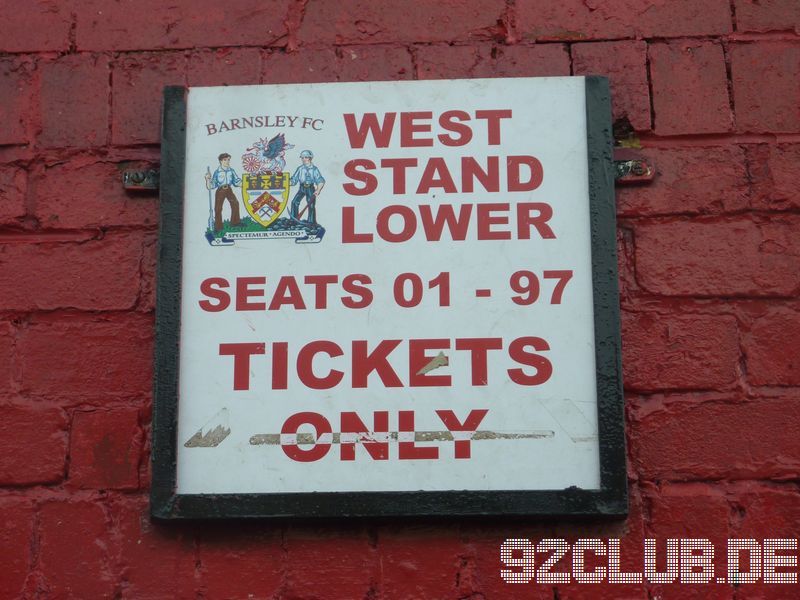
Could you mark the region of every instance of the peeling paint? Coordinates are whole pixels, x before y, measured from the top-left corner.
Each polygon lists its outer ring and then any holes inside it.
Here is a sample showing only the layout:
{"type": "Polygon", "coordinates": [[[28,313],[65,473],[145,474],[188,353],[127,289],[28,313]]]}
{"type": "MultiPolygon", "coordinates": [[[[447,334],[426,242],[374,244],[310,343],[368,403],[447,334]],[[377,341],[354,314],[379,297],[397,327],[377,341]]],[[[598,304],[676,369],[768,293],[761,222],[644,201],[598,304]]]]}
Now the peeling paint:
{"type": "Polygon", "coordinates": [[[190,448],[205,447],[207,448],[219,446],[230,434],[231,430],[228,424],[228,413],[227,409],[223,408],[188,440],[184,443],[184,447],[190,448]]]}
{"type": "Polygon", "coordinates": [[[415,375],[423,375],[435,369],[445,366],[449,366],[449,358],[441,351],[437,356],[432,359],[422,368],[415,375]]]}

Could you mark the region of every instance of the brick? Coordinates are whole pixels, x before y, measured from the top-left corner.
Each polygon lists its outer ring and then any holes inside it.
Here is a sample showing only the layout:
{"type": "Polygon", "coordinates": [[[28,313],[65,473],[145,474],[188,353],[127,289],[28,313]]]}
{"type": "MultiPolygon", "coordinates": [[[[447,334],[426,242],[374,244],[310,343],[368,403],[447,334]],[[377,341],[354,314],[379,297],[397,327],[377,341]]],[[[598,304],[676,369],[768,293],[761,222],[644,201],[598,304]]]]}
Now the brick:
{"type": "Polygon", "coordinates": [[[646,496],[650,504],[649,535],[656,537],[661,544],[668,538],[682,538],[705,537],[715,543],[726,540],[730,535],[729,524],[732,510],[726,498],[724,491],[718,487],[704,483],[690,483],[684,484],[664,483],[656,489],[651,489],[646,496]]]}
{"type": "MultiPolygon", "coordinates": [[[[755,585],[740,585],[736,590],[735,600],[794,600],[790,585],[783,584],[764,584],[762,579],[755,585]]],[[[782,554],[791,555],[792,551],[782,551],[782,554]]],[[[742,569],[747,569],[746,562],[743,562],[742,569]]],[[[742,561],[747,560],[743,556],[742,561]]],[[[786,571],[789,572],[797,572],[795,571],[786,571]]]]}
{"type": "Polygon", "coordinates": [[[207,47],[238,46],[267,46],[275,44],[287,34],[284,22],[288,15],[289,0],[269,0],[255,5],[249,0],[230,0],[222,4],[207,1],[195,2],[184,0],[168,3],[157,0],[123,0],[111,3],[104,0],[83,0],[74,6],[77,13],[76,44],[79,50],[150,50],[207,47]]]}
{"type": "MultiPolygon", "coordinates": [[[[284,552],[281,542],[280,530],[270,527],[229,523],[226,527],[215,527],[205,528],[198,542],[201,579],[201,586],[207,598],[262,598],[283,597],[278,592],[284,582],[283,570],[284,552]]],[[[316,572],[313,563],[308,566],[306,576],[319,585],[319,580],[309,574],[316,572]]],[[[324,590],[318,590],[318,597],[327,597],[324,590]]],[[[286,594],[286,598],[300,598],[286,594]]]]}
{"type": "Polygon", "coordinates": [[[537,3],[525,2],[517,5],[517,28],[523,40],[582,40],[641,37],[669,37],[725,34],[732,30],[728,0],[710,0],[700,3],[693,0],[662,0],[646,3],[636,0],[608,3],[597,0],[564,0],[560,2],[537,3]]]}
{"type": "Polygon", "coordinates": [[[160,130],[161,110],[163,99],[163,87],[170,85],[186,85],[186,58],[180,53],[143,53],[123,56],[113,65],[112,106],[112,143],[117,144],[131,144],[156,143],[160,142],[160,130]]]}
{"type": "Polygon", "coordinates": [[[728,132],[733,128],[723,47],[717,43],[682,40],[673,42],[652,44],[649,49],[652,85],[655,131],[660,135],[673,135],[728,132]]]}
{"type": "Polygon", "coordinates": [[[797,398],[760,399],[749,401],[710,401],[699,402],[690,398],[676,398],[659,410],[653,408],[633,410],[629,436],[633,464],[640,476],[647,479],[726,479],[796,478],[800,470],[800,440],[795,434],[800,424],[800,413],[796,410],[797,398]]]}
{"type": "Polygon", "coordinates": [[[109,113],[109,61],[103,57],[83,55],[66,55],[53,62],[41,64],[41,107],[42,131],[38,138],[38,144],[53,147],[91,147],[104,145],[107,141],[109,113]]]}
{"type": "Polygon", "coordinates": [[[737,519],[734,525],[733,536],[739,538],[749,538],[761,541],[765,538],[800,538],[800,492],[794,487],[773,487],[753,482],[743,482],[735,488],[734,503],[737,509],[737,519]]]}
{"type": "Polygon", "coordinates": [[[473,72],[476,65],[488,59],[488,50],[480,47],[472,46],[428,46],[417,49],[416,58],[419,79],[449,79],[474,77],[473,72]]]}
{"type": "Polygon", "coordinates": [[[723,389],[734,383],[739,355],[738,335],[735,319],[729,316],[679,315],[661,315],[654,313],[629,313],[624,311],[622,315],[624,383],[627,389],[646,391],[674,389],[723,389]]]}
{"type": "Polygon", "coordinates": [[[14,372],[14,330],[10,323],[0,322],[0,394],[7,391],[11,390],[13,384],[14,372]]]}
{"type": "Polygon", "coordinates": [[[643,288],[651,292],[664,295],[707,296],[723,295],[736,296],[794,296],[800,289],[800,271],[797,267],[800,254],[800,218],[793,216],[781,216],[762,220],[741,218],[708,222],[686,221],[641,225],[636,228],[636,254],[638,279],[643,288]]]}
{"type": "Polygon", "coordinates": [[[0,485],[25,485],[57,482],[63,478],[67,449],[67,419],[61,410],[23,407],[2,407],[3,418],[0,422],[0,485]]]}
{"type": "Polygon", "coordinates": [[[142,434],[138,421],[138,411],[134,409],[115,409],[117,410],[80,411],[74,412],[70,440],[70,463],[68,479],[70,484],[81,488],[98,489],[136,489],[138,485],[138,471],[142,440],[142,434]]]}
{"type": "MultiPolygon", "coordinates": [[[[649,498],[651,508],[650,513],[648,537],[656,539],[657,570],[664,571],[666,567],[666,539],[708,539],[715,549],[713,561],[716,574],[724,576],[727,570],[725,549],[730,533],[731,508],[722,489],[716,486],[700,483],[678,484],[665,483],[652,491],[649,498]]],[[[654,595],[665,600],[697,599],[724,600],[733,598],[732,586],[718,584],[701,586],[682,585],[679,578],[674,584],[653,585],[654,595]]]]}
{"type": "Polygon", "coordinates": [[[647,216],[677,214],[708,214],[740,211],[748,208],[750,190],[749,173],[744,150],[740,147],[682,148],[672,149],[646,148],[639,152],[656,166],[655,180],[652,185],[619,187],[616,192],[618,214],[622,216],[647,216]]]}
{"type": "Polygon", "coordinates": [[[315,83],[322,82],[332,82],[337,80],[337,57],[334,51],[330,49],[302,49],[297,52],[274,51],[264,59],[263,83],[268,84],[315,83]]]}
{"type": "Polygon", "coordinates": [[[102,162],[94,162],[93,158],[80,158],[46,168],[43,174],[32,179],[30,186],[35,200],[34,214],[44,228],[106,228],[112,226],[156,226],[159,220],[157,194],[132,194],[121,186],[122,171],[127,168],[149,169],[155,165],[140,162],[119,164],[102,162]],[[54,189],[59,189],[59,201],[53,201],[54,189]]]}
{"type": "Polygon", "coordinates": [[[25,216],[26,212],[26,203],[25,199],[27,183],[27,175],[25,170],[11,166],[0,166],[0,178],[4,183],[0,190],[0,224],[11,224],[21,217],[25,216]]]}
{"type": "Polygon", "coordinates": [[[327,600],[362,598],[369,598],[371,588],[378,577],[377,552],[370,546],[368,536],[363,532],[339,528],[335,531],[298,526],[287,530],[285,537],[285,546],[287,550],[287,558],[285,582],[288,597],[305,598],[323,597],[327,600]],[[314,577],[309,577],[309,570],[313,568],[314,577]],[[321,580],[325,582],[323,590],[320,585],[321,580]]]}
{"type": "Polygon", "coordinates": [[[344,81],[373,81],[404,80],[411,79],[413,75],[413,67],[409,51],[405,47],[385,46],[351,46],[341,49],[341,57],[339,61],[339,80],[344,81]]]}
{"type": "Polygon", "coordinates": [[[142,251],[142,239],[140,235],[122,234],[82,243],[53,243],[27,244],[21,243],[0,245],[0,259],[5,267],[0,273],[0,287],[3,291],[0,308],[21,310],[49,309],[70,307],[91,310],[127,309],[135,306],[139,289],[139,267],[142,251]]]}
{"type": "MultiPolygon", "coordinates": [[[[764,539],[800,539],[800,496],[795,486],[775,487],[755,482],[741,482],[730,492],[736,509],[736,519],[731,537],[739,539],[754,539],[764,548],[764,539]]],[[[792,600],[791,585],[763,583],[763,571],[762,578],[756,585],[740,585],[737,590],[736,600],[750,600],[781,599],[792,600]]],[[[748,555],[744,552],[740,556],[742,570],[747,570],[748,555]]],[[[781,551],[780,554],[797,556],[797,550],[792,551],[781,551]]],[[[786,572],[797,573],[796,567],[779,569],[786,572]]]]}
{"type": "Polygon", "coordinates": [[[737,31],[743,32],[794,31],[800,33],[800,5],[794,0],[735,0],[737,31]]]}
{"type": "Polygon", "coordinates": [[[403,3],[380,3],[367,0],[323,0],[307,7],[299,32],[300,42],[307,44],[394,43],[423,42],[449,42],[492,37],[505,10],[505,3],[501,0],[474,0],[470,2],[460,2],[456,0],[421,0],[414,3],[413,8],[403,3]]]}
{"type": "Polygon", "coordinates": [[[557,76],[570,74],[569,55],[565,46],[561,44],[543,44],[531,46],[510,46],[493,51],[489,46],[422,46],[417,51],[417,59],[419,78],[424,79],[479,77],[557,76]]]}
{"type": "MultiPolygon", "coordinates": [[[[28,134],[29,122],[32,118],[30,108],[32,104],[33,94],[31,84],[31,75],[35,67],[33,61],[19,58],[0,59],[0,121],[3,125],[0,129],[0,145],[9,144],[24,144],[29,142],[30,138],[28,134]]],[[[0,23],[4,22],[0,16],[0,23]]]]}
{"type": "Polygon", "coordinates": [[[240,49],[222,49],[201,51],[193,53],[189,58],[188,77],[188,85],[193,86],[244,85],[260,84],[262,70],[261,50],[255,48],[242,48],[240,49]]]}
{"type": "Polygon", "coordinates": [[[572,49],[573,71],[575,75],[603,75],[609,78],[611,91],[613,116],[615,120],[626,118],[636,131],[650,131],[651,123],[648,80],[647,75],[647,45],[641,41],[620,41],[582,44],[573,44],[572,49]]]}
{"type": "Polygon", "coordinates": [[[22,369],[22,386],[25,393],[66,399],[75,398],[105,398],[119,396],[139,396],[149,394],[152,384],[152,350],[153,324],[150,318],[135,316],[97,317],[76,316],[55,321],[38,319],[18,334],[17,350],[22,369]]]}
{"type": "Polygon", "coordinates": [[[800,44],[785,42],[763,42],[732,45],[730,49],[732,78],[737,130],[745,132],[800,132],[800,44]]]}
{"type": "Polygon", "coordinates": [[[800,208],[800,192],[796,183],[800,177],[800,144],[769,145],[764,144],[748,147],[747,156],[748,169],[754,192],[751,203],[753,208],[768,210],[782,210],[800,208]]]}
{"type": "Polygon", "coordinates": [[[31,555],[33,524],[33,507],[28,501],[8,498],[0,502],[0,559],[4,568],[0,572],[0,596],[4,598],[18,598],[23,597],[23,589],[28,572],[31,565],[31,555]]]}
{"type": "Polygon", "coordinates": [[[747,378],[753,385],[779,385],[796,386],[800,385],[800,356],[793,349],[800,334],[800,312],[777,306],[769,308],[766,315],[756,319],[749,331],[745,332],[743,341],[747,367],[747,378]]]}
{"type": "Polygon", "coordinates": [[[416,599],[457,597],[456,578],[464,548],[457,535],[440,528],[420,528],[386,529],[380,530],[378,536],[378,550],[381,569],[380,589],[382,595],[388,598],[412,598],[416,599]]]}
{"type": "Polygon", "coordinates": [[[125,497],[112,505],[112,512],[118,528],[121,547],[119,561],[123,565],[124,597],[140,600],[163,600],[169,598],[185,598],[194,597],[195,553],[192,534],[179,528],[166,527],[150,521],[148,498],[144,496],[125,497]]]}
{"type": "Polygon", "coordinates": [[[108,566],[109,525],[102,507],[98,504],[82,501],[50,501],[42,506],[40,516],[40,547],[39,566],[44,578],[48,597],[83,598],[113,598],[115,586],[108,566]]]}
{"type": "Polygon", "coordinates": [[[157,266],[158,242],[154,237],[146,238],[143,252],[141,282],[140,285],[140,298],[138,306],[139,310],[146,312],[150,312],[155,310],[156,302],[156,288],[157,266]]]}
{"type": "Polygon", "coordinates": [[[530,46],[521,45],[498,47],[494,56],[489,52],[488,58],[477,65],[474,71],[474,77],[530,77],[563,76],[570,74],[570,61],[568,48],[562,44],[538,44],[530,46]]]}
{"type": "Polygon", "coordinates": [[[24,3],[6,2],[0,3],[0,52],[30,52],[63,51],[70,49],[69,34],[71,26],[71,5],[57,0],[32,0],[24,3]]]}
{"type": "Polygon", "coordinates": [[[620,300],[620,304],[625,305],[629,302],[638,289],[635,279],[634,254],[634,248],[632,231],[624,226],[617,227],[617,259],[620,300]]]}

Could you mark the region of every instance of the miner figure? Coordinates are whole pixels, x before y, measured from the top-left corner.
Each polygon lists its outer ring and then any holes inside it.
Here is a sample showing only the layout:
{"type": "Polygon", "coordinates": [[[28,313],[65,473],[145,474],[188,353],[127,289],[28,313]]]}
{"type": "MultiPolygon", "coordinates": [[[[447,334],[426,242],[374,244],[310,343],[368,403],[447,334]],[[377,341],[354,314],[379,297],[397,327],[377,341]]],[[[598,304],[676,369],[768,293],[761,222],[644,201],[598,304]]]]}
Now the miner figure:
{"type": "Polygon", "coordinates": [[[225,200],[229,202],[231,209],[230,225],[235,227],[240,225],[240,218],[238,200],[232,188],[241,186],[241,180],[230,165],[231,155],[224,153],[218,156],[219,166],[213,173],[206,173],[205,177],[207,190],[216,189],[214,208],[214,232],[219,232],[223,229],[222,211],[225,200]]]}
{"type": "Polygon", "coordinates": [[[318,169],[313,163],[313,153],[309,150],[304,150],[299,154],[303,164],[298,167],[291,178],[291,184],[300,186],[292,201],[290,209],[290,215],[294,220],[299,220],[298,210],[301,200],[305,198],[309,215],[307,221],[311,224],[316,225],[316,200],[325,185],[325,180],[318,169]]]}

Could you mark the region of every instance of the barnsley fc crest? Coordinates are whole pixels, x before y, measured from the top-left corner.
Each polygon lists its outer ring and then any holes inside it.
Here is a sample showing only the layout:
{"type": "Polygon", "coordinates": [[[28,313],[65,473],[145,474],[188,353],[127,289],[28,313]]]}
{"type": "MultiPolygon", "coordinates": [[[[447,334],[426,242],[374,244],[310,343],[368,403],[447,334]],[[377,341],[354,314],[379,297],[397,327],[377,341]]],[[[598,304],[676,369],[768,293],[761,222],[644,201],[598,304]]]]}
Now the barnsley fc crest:
{"type": "Polygon", "coordinates": [[[299,156],[301,162],[292,173],[283,170],[286,165],[285,151],[295,146],[286,142],[284,134],[280,133],[270,139],[262,138],[249,147],[242,156],[242,177],[231,164],[231,154],[223,153],[218,156],[219,166],[213,171],[208,167],[205,176],[205,184],[208,191],[208,227],[204,235],[211,246],[231,246],[238,240],[275,239],[294,239],[295,243],[320,243],[326,231],[317,220],[317,200],[325,185],[325,179],[317,166],[313,164],[313,152],[304,149],[299,156]],[[295,192],[287,211],[292,187],[296,187],[295,192]],[[241,214],[239,195],[247,215],[241,214]]]}
{"type": "Polygon", "coordinates": [[[244,174],[242,178],[242,192],[245,208],[249,215],[261,225],[266,228],[275,221],[282,213],[288,200],[290,188],[290,174],[285,172],[274,174],[244,174]]]}

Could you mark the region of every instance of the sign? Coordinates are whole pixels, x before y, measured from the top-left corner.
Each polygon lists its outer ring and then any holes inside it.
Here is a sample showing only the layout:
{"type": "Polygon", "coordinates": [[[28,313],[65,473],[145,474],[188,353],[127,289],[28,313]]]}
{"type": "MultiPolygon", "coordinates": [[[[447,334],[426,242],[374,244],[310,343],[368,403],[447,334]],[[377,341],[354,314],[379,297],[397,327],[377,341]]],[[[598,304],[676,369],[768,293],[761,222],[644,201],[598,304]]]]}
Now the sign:
{"type": "Polygon", "coordinates": [[[626,503],[610,113],[607,83],[603,78],[561,77],[166,89],[165,94],[152,508],[155,517],[432,515],[436,514],[624,514],[626,503]]]}

